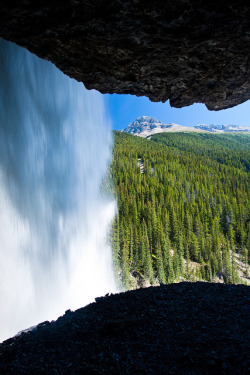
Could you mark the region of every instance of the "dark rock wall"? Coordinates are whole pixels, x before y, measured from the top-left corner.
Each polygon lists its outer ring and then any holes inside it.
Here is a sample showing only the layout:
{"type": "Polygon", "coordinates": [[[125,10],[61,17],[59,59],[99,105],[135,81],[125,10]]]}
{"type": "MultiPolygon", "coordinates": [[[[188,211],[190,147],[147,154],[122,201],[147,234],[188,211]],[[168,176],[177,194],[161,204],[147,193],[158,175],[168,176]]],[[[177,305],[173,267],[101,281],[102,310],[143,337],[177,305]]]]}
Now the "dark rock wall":
{"type": "Polygon", "coordinates": [[[51,61],[66,74],[84,83],[88,89],[96,89],[103,93],[125,93],[148,96],[152,101],[165,101],[169,99],[172,106],[181,107],[197,102],[204,102],[209,109],[218,110],[236,105],[250,98],[250,9],[249,2],[238,0],[231,1],[213,0],[101,0],[31,1],[27,0],[5,1],[1,2],[0,15],[0,36],[27,48],[41,57],[51,61]]]}

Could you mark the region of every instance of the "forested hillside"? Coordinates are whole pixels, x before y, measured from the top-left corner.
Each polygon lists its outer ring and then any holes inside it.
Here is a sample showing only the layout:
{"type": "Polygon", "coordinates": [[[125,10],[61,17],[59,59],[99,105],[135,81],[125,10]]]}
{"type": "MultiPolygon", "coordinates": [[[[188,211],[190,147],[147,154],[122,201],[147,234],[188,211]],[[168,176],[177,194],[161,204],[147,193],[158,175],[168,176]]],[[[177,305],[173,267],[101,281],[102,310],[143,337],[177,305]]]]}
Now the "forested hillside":
{"type": "Polygon", "coordinates": [[[220,281],[231,283],[245,282],[248,277],[247,271],[250,252],[250,199],[249,195],[250,147],[250,136],[241,134],[168,133],[153,135],[150,140],[119,132],[115,132],[113,160],[111,168],[115,193],[118,201],[118,211],[113,224],[111,237],[113,249],[113,258],[118,280],[126,289],[149,284],[153,285],[160,282],[167,283],[180,280],[197,280],[220,281]]]}

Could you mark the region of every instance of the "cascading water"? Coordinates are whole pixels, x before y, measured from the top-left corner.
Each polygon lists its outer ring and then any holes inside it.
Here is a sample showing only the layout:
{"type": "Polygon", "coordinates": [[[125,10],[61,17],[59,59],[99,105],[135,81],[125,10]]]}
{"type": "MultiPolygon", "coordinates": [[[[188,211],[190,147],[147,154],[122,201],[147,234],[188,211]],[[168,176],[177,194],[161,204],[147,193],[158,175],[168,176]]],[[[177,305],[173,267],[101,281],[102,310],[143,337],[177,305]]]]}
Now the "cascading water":
{"type": "Polygon", "coordinates": [[[1,66],[0,73],[0,320],[0,339],[5,339],[21,330],[45,320],[55,319],[67,309],[76,309],[90,302],[96,297],[115,290],[112,266],[111,252],[105,236],[115,211],[115,202],[101,193],[101,187],[111,156],[112,137],[110,128],[107,123],[103,101],[99,93],[85,90],[82,84],[68,78],[50,63],[40,59],[14,44],[1,40],[0,45],[1,66]]]}

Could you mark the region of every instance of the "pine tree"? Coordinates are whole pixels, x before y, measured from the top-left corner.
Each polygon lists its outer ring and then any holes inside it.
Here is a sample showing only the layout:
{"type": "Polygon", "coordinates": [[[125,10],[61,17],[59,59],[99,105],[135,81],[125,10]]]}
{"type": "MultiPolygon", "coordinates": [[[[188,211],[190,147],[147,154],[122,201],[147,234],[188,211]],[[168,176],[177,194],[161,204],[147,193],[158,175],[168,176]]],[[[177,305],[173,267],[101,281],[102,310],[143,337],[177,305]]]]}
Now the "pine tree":
{"type": "Polygon", "coordinates": [[[121,260],[122,276],[122,282],[126,290],[130,288],[130,276],[129,257],[129,247],[127,242],[124,238],[123,240],[123,243],[121,260]]]}
{"type": "Polygon", "coordinates": [[[163,264],[166,281],[167,283],[171,283],[174,282],[175,276],[173,268],[173,260],[170,251],[170,241],[167,235],[162,237],[162,248],[163,260],[163,264]]]}
{"type": "Polygon", "coordinates": [[[119,218],[116,214],[112,227],[111,234],[111,242],[113,253],[113,266],[116,278],[117,284],[120,285],[119,275],[120,267],[121,269],[120,258],[121,258],[120,253],[120,243],[119,222],[119,218]]]}
{"type": "Polygon", "coordinates": [[[166,279],[164,270],[162,254],[161,249],[160,243],[159,241],[156,247],[156,270],[159,282],[166,283],[166,279]]]}
{"type": "Polygon", "coordinates": [[[150,251],[149,242],[147,235],[146,235],[144,240],[145,240],[145,248],[144,267],[145,277],[148,281],[149,279],[150,284],[153,285],[155,284],[153,268],[152,264],[152,260],[150,251]]]}
{"type": "Polygon", "coordinates": [[[190,245],[189,249],[190,255],[191,260],[198,262],[199,260],[199,256],[200,252],[199,251],[199,245],[198,240],[195,234],[192,232],[191,234],[190,245]]]}

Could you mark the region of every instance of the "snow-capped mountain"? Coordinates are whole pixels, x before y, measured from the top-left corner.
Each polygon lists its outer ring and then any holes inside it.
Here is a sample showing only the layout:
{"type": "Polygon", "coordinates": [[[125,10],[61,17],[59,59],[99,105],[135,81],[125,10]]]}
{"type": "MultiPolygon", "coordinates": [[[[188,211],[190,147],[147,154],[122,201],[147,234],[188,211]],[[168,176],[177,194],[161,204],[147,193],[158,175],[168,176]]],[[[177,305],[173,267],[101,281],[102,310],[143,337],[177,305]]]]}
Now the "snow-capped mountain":
{"type": "Polygon", "coordinates": [[[203,124],[199,124],[201,125],[196,125],[195,128],[198,129],[204,130],[210,132],[249,132],[250,130],[250,128],[248,127],[241,126],[235,125],[217,125],[213,124],[209,125],[203,124]]]}
{"type": "Polygon", "coordinates": [[[197,132],[215,132],[219,133],[226,132],[236,132],[234,131],[243,132],[250,132],[250,128],[236,125],[207,125],[203,124],[197,125],[193,127],[184,126],[172,123],[164,124],[159,120],[153,117],[143,116],[138,118],[133,122],[128,125],[122,132],[126,132],[135,135],[140,136],[144,138],[157,133],[168,132],[184,132],[188,131],[197,132]]]}
{"type": "Polygon", "coordinates": [[[165,124],[153,117],[146,116],[142,116],[142,117],[137,118],[134,122],[130,123],[127,128],[126,128],[121,132],[126,132],[135,135],[143,137],[147,137],[154,134],[159,133],[171,131],[179,131],[177,132],[184,131],[196,131],[196,129],[194,128],[181,126],[173,123],[165,124]]]}

